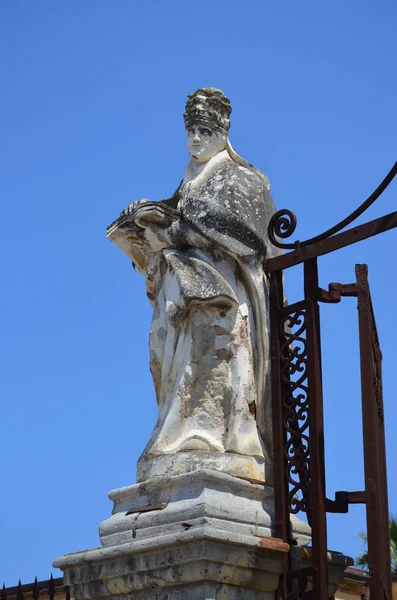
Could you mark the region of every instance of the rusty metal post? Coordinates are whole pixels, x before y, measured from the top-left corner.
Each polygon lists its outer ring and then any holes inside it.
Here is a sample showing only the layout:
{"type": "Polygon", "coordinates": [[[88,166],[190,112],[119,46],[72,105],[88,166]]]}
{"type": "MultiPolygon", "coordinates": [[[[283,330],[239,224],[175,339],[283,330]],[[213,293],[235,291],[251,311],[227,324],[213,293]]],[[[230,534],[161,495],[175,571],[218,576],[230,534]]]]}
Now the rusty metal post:
{"type": "Polygon", "coordinates": [[[371,575],[370,590],[371,600],[391,600],[392,595],[391,574],[387,485],[384,422],[381,367],[381,355],[368,282],[368,272],[367,265],[356,265],[361,372],[364,452],[364,460],[368,546],[368,561],[371,575]]]}
{"type": "Polygon", "coordinates": [[[40,596],[40,591],[38,583],[37,577],[36,575],[34,582],[32,590],[32,596],[33,600],[38,600],[40,596]]]}
{"type": "Polygon", "coordinates": [[[19,579],[18,587],[16,596],[17,600],[24,600],[24,596],[22,588],[21,580],[19,579]]]}
{"type": "Polygon", "coordinates": [[[272,417],[273,427],[273,470],[275,501],[275,527],[274,536],[290,544],[290,534],[289,513],[287,505],[286,461],[285,457],[286,437],[283,414],[280,363],[281,334],[280,329],[280,310],[283,304],[282,275],[280,271],[270,277],[270,308],[271,370],[272,417]]]}
{"type": "Polygon", "coordinates": [[[313,590],[315,600],[328,600],[327,530],[326,525],[325,486],[324,437],[321,358],[320,341],[320,329],[318,300],[318,278],[317,259],[312,259],[304,263],[304,287],[306,302],[306,324],[309,413],[310,420],[309,433],[310,455],[310,506],[312,537],[313,590]]]}
{"type": "MultiPolygon", "coordinates": [[[[274,485],[275,517],[274,536],[290,544],[291,537],[289,512],[287,503],[288,487],[286,473],[286,460],[285,456],[286,436],[284,424],[280,367],[281,336],[280,327],[280,309],[283,304],[282,272],[271,274],[269,289],[270,319],[271,375],[271,394],[273,441],[273,477],[274,485]]],[[[289,568],[289,557],[285,556],[284,572],[280,577],[277,597],[285,599],[287,596],[287,572],[289,568]]]]}
{"type": "Polygon", "coordinates": [[[48,596],[49,600],[54,600],[55,594],[56,593],[54,581],[52,573],[51,572],[48,589],[48,596]]]}

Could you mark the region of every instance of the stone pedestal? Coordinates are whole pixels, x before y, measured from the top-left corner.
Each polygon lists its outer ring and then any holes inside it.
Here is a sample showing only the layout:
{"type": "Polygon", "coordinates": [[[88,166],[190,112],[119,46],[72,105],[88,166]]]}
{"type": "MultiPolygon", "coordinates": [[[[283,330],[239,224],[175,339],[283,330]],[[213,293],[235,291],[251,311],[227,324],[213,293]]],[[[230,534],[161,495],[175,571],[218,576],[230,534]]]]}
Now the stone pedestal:
{"type": "Polygon", "coordinates": [[[238,534],[226,534],[209,526],[203,526],[196,529],[186,530],[179,534],[170,534],[159,539],[154,538],[70,555],[53,563],[65,570],[64,582],[70,586],[72,598],[84,599],[111,598],[141,600],[155,600],[187,599],[198,600],[233,599],[272,600],[288,549],[287,545],[273,538],[263,538],[238,534]]]}
{"type": "MultiPolygon", "coordinates": [[[[288,545],[272,537],[273,503],[273,488],[211,470],[202,470],[175,476],[162,476],[111,492],[110,497],[114,504],[112,516],[100,525],[101,548],[67,555],[55,561],[54,566],[64,570],[65,584],[70,586],[71,596],[78,599],[181,600],[267,600],[273,598],[280,574],[285,568],[288,545]]],[[[293,525],[295,537],[301,546],[310,542],[310,531],[307,525],[295,518],[293,525]]]]}

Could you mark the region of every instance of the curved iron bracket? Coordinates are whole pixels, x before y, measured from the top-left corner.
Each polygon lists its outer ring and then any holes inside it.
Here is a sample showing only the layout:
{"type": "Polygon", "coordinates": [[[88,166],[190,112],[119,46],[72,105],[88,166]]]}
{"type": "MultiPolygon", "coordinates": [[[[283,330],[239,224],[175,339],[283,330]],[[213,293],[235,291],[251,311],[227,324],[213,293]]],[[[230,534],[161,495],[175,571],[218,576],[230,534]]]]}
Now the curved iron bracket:
{"type": "Polygon", "coordinates": [[[283,239],[290,237],[295,231],[297,223],[297,219],[294,213],[287,209],[281,209],[274,214],[269,223],[268,230],[269,239],[273,245],[279,248],[292,250],[297,248],[306,246],[326,239],[337,233],[353,222],[371,206],[379,197],[388,186],[397,174],[397,162],[395,162],[392,168],[384,179],[372,194],[354,211],[347,217],[331,228],[321,234],[302,242],[298,241],[294,243],[282,243],[278,241],[276,237],[283,239]]]}

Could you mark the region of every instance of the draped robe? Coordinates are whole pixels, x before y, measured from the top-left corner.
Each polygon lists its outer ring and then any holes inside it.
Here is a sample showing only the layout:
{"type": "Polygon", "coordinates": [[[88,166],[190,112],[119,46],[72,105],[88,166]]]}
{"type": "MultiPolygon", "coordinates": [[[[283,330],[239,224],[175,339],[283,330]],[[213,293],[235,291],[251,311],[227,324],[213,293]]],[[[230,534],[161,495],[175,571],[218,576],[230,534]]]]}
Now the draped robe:
{"type": "Polygon", "coordinates": [[[167,229],[154,220],[137,219],[141,240],[131,243],[131,254],[137,269],[146,275],[147,293],[154,307],[150,338],[150,363],[158,404],[158,418],[152,435],[143,454],[147,458],[184,451],[227,452],[269,460],[271,440],[269,369],[268,290],[263,267],[265,259],[273,254],[267,235],[268,223],[275,210],[265,179],[256,169],[236,163],[225,149],[211,159],[196,178],[182,185],[172,199],[159,202],[160,206],[171,206],[181,213],[167,229]]]}

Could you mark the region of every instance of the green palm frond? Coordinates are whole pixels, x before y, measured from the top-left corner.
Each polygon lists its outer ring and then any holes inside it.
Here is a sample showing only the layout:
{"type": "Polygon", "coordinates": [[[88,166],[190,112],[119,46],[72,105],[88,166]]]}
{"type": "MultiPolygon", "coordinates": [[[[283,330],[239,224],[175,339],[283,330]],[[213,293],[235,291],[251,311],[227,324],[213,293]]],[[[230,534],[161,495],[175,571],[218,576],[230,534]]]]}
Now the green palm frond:
{"type": "Polygon", "coordinates": [[[365,552],[357,557],[355,561],[355,562],[357,566],[368,567],[368,553],[365,552]]]}
{"type": "Polygon", "coordinates": [[[391,514],[389,522],[389,528],[390,540],[397,544],[397,518],[391,514]]]}
{"type": "Polygon", "coordinates": [[[392,572],[397,572],[397,518],[391,514],[389,524],[390,545],[391,563],[392,572]]]}
{"type": "MultiPolygon", "coordinates": [[[[390,554],[391,556],[391,569],[393,573],[397,573],[397,518],[391,514],[389,521],[390,554]]],[[[365,552],[359,555],[355,560],[355,564],[362,567],[367,568],[368,566],[368,553],[367,551],[368,537],[366,532],[360,532],[356,534],[360,539],[362,539],[365,545],[365,552]]]]}

